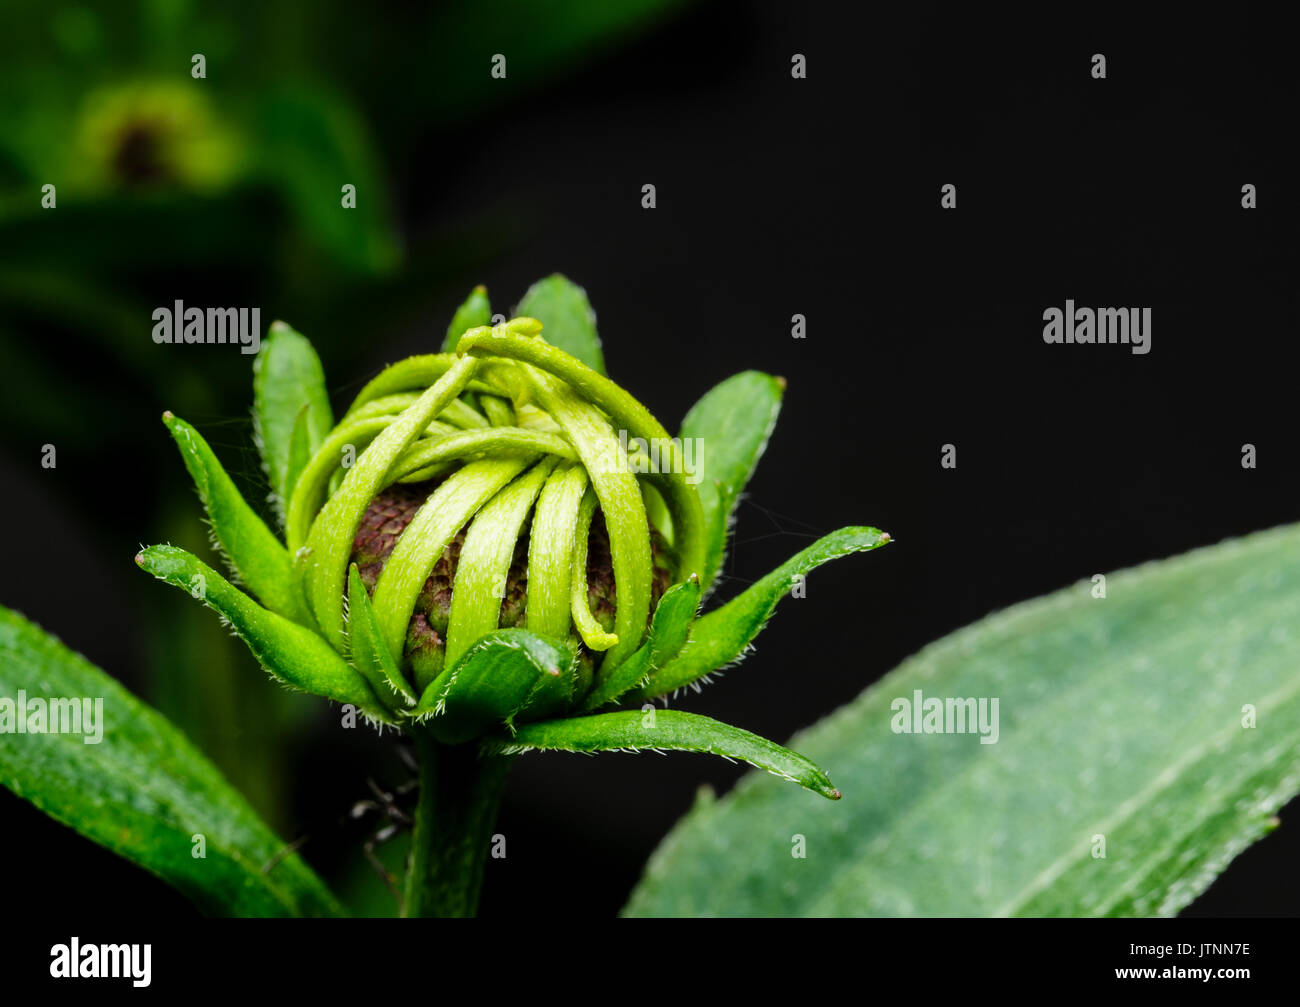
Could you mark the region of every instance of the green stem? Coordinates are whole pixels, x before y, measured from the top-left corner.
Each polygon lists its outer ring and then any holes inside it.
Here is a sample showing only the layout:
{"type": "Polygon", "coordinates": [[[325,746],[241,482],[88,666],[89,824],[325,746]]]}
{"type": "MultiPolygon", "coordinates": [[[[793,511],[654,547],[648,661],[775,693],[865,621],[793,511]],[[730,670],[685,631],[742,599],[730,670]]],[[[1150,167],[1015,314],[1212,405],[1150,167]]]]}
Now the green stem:
{"type": "Polygon", "coordinates": [[[420,786],[402,916],[407,917],[469,917],[476,914],[485,863],[508,770],[513,757],[479,757],[476,743],[451,746],[440,744],[425,729],[412,731],[419,765],[420,786]]]}

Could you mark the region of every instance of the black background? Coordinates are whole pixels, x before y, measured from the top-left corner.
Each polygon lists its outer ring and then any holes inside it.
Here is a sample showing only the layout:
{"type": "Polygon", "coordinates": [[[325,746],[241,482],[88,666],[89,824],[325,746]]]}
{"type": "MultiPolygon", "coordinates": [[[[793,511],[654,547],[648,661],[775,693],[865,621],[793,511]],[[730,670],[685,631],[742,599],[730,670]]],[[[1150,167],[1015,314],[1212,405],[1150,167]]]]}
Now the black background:
{"type": "MultiPolygon", "coordinates": [[[[816,536],[848,523],[888,529],[896,545],[826,567],[811,578],[807,603],[784,606],[749,660],[685,705],[778,740],[821,718],[929,641],[997,609],[1083,578],[1296,519],[1295,326],[1294,61],[1276,45],[1281,35],[1245,16],[1138,28],[1130,19],[1002,23],[930,13],[899,21],[840,5],[707,3],[472,124],[427,134],[411,122],[415,156],[394,171],[405,226],[412,237],[491,210],[528,236],[463,283],[486,282],[501,306],[539,276],[560,270],[587,288],[597,309],[609,370],[673,429],[693,400],[721,378],[751,366],[789,379],[783,416],[739,513],[723,594],[754,580],[816,536]],[[1065,302],[1152,307],[1153,352],[1042,343],[1042,309],[1065,302]],[[940,445],[957,444],[959,468],[940,470],[940,445]],[[790,55],[807,55],[808,80],[790,79],[790,55]],[[939,187],[957,185],[958,209],[940,210],[939,187]],[[1090,78],[1092,53],[1107,55],[1108,80],[1090,78]],[[1240,468],[1242,443],[1258,446],[1258,469],[1240,468]],[[1241,209],[1241,185],[1257,185],[1259,209],[1241,209]],[[658,209],[640,208],[642,183],[657,185],[658,209]],[[807,315],[808,338],[790,338],[791,314],[807,315]]],[[[646,858],[704,782],[725,790],[740,770],[699,756],[554,756],[523,758],[513,773],[501,819],[510,857],[489,863],[482,912],[610,916],[620,908],[646,858]]],[[[157,532],[132,525],[129,500],[52,488],[35,466],[32,444],[4,449],[5,599],[131,685],[139,656],[126,628],[148,607],[179,601],[134,571],[129,557],[157,532]],[[83,578],[71,596],[65,570],[75,562],[83,578]]],[[[193,911],[157,880],[74,836],[7,794],[0,796],[7,897],[136,916],[193,911]],[[75,869],[13,874],[21,858],[75,869]]],[[[381,743],[321,731],[299,754],[294,816],[307,830],[364,795],[367,774],[401,775],[381,743]]],[[[1200,915],[1296,913],[1297,808],[1282,812],[1283,828],[1241,856],[1188,912],[1200,915]]],[[[88,472],[115,465],[145,494],[185,478],[156,422],[164,403],[123,400],[108,428],[149,431],[132,458],[85,458],[88,472]]],[[[432,348],[458,299],[450,294],[423,319],[393,331],[359,333],[370,368],[345,381],[325,362],[338,402],[384,362],[432,348]]],[[[303,852],[326,869],[354,851],[344,834],[320,836],[303,852]]],[[[223,442],[238,439],[244,416],[188,418],[227,422],[223,442]]],[[[70,389],[96,379],[70,361],[70,389]]]]}

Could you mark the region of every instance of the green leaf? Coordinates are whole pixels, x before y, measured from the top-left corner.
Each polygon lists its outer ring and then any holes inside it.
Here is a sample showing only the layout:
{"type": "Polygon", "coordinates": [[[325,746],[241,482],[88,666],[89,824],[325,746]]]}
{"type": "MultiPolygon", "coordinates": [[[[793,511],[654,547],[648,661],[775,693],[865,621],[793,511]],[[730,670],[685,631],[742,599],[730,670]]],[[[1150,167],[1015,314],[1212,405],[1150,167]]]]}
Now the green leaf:
{"type": "Polygon", "coordinates": [[[632,656],[608,673],[582,704],[585,713],[617,701],[627,692],[646,683],[649,675],[677,655],[685,644],[698,608],[701,591],[697,577],[686,582],[672,586],[659,601],[654,614],[648,639],[632,656]]]}
{"type": "MultiPolygon", "coordinates": [[[[307,458],[316,451],[334,425],[321,364],[310,342],[282,321],[272,322],[254,365],[254,408],[255,436],[272,489],[273,500],[282,520],[293,489],[295,463],[299,472],[306,462],[294,457],[295,425],[305,423],[307,442],[305,446],[307,458]]],[[[303,449],[300,443],[297,449],[300,456],[303,449]]]]}
{"type": "Polygon", "coordinates": [[[791,592],[797,581],[822,564],[853,553],[875,549],[891,541],[888,534],[869,527],[847,527],[825,536],[764,577],[734,599],[696,621],[686,645],[678,656],[651,674],[649,682],[642,692],[643,697],[652,698],[672,692],[740,659],[771,616],[780,600],[791,592]]]}
{"type": "Polygon", "coordinates": [[[807,758],[752,733],[705,717],[680,711],[651,709],[646,711],[624,711],[533,723],[519,727],[512,738],[485,738],[481,750],[483,755],[510,755],[536,750],[584,752],[612,751],[673,750],[712,754],[743,761],[835,801],[841,796],[824,771],[807,758]]]}
{"type": "Polygon", "coordinates": [[[288,552],[257,514],[248,505],[203,438],[192,426],[167,411],[162,418],[179,449],[209,518],[214,538],[240,579],[274,612],[298,622],[306,618],[306,607],[288,552]]]}
{"type": "Polygon", "coordinates": [[[924,649],[853,702],[796,739],[801,749],[834,769],[847,799],[831,812],[796,804],[760,778],[746,779],[726,799],[691,813],[661,847],[627,909],[631,915],[1171,916],[1200,894],[1237,854],[1272,828],[1275,812],[1300,789],[1300,531],[1297,524],[1107,576],[1105,598],[1093,597],[1091,580],[996,614],[924,649]],[[894,733],[917,689],[925,699],[981,698],[999,703],[997,742],[987,745],[974,733],[894,733]],[[807,859],[791,859],[790,835],[805,836],[807,859]]]}
{"type": "Polygon", "coordinates": [[[566,698],[574,680],[577,658],[567,645],[517,628],[500,630],[486,635],[473,644],[453,666],[444,670],[427,688],[412,715],[426,718],[432,736],[447,744],[459,744],[507,724],[527,708],[552,709],[566,698]]]}
{"type": "Polygon", "coordinates": [[[596,327],[596,316],[584,289],[557,273],[536,282],[527,291],[516,308],[514,315],[535,318],[543,323],[542,337],[552,345],[568,353],[603,375],[605,367],[601,343],[596,327]]]}
{"type": "Polygon", "coordinates": [[[104,847],[136,863],[179,890],[207,914],[235,916],[341,915],[342,910],[328,889],[295,853],[281,858],[286,848],[219,772],[169,721],[126,691],[119,683],[15,612],[0,606],[0,761],[0,783],[47,814],[104,847]],[[13,723],[21,690],[30,718],[32,701],[73,700],[91,700],[91,718],[81,722],[82,733],[16,733],[13,723]],[[203,835],[207,857],[194,857],[194,836],[203,835]],[[99,734],[98,743],[85,743],[99,734]]]}
{"type": "Polygon", "coordinates": [[[491,309],[486,287],[479,285],[474,288],[467,299],[456,311],[446,333],[442,348],[443,353],[452,353],[460,337],[470,328],[489,325],[491,321],[491,309]]]}
{"type": "Polygon", "coordinates": [[[267,672],[290,687],[356,707],[364,713],[380,721],[392,721],[388,711],[377,699],[363,676],[351,667],[316,633],[264,609],[191,554],[174,546],[149,546],[136,556],[137,565],[157,578],[182,589],[223,616],[267,672]]]}
{"type": "Polygon", "coordinates": [[[753,370],[739,373],[725,380],[706,393],[688,412],[683,422],[680,435],[683,444],[700,445],[695,450],[697,488],[704,513],[707,541],[707,557],[701,574],[706,593],[722,568],[731,519],[738,497],[749,481],[775,427],[785,386],[784,380],[753,370]]]}

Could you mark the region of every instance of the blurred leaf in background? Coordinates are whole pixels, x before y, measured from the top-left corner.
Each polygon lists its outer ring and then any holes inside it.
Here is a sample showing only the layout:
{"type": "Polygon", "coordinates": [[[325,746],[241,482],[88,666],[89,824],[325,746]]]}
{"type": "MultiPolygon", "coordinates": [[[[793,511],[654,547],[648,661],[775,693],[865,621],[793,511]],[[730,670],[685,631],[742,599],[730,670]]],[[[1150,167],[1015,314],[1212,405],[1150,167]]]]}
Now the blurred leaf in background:
{"type": "MultiPolygon", "coordinates": [[[[501,0],[359,9],[335,1],[218,5],[181,0],[52,3],[47,0],[10,0],[0,7],[0,371],[10,376],[0,410],[7,432],[4,465],[30,466],[32,444],[57,443],[61,464],[41,481],[42,492],[56,494],[130,585],[108,603],[139,614],[141,685],[277,828],[290,828],[293,811],[281,772],[313,715],[294,696],[268,695],[261,673],[236,644],[210,625],[157,616],[139,596],[130,557],[147,527],[203,553],[202,528],[189,521],[191,499],[161,489],[175,461],[157,415],[170,406],[197,420],[245,494],[271,519],[266,478],[249,449],[251,358],[218,346],[176,349],[152,343],[152,311],[179,298],[191,306],[261,306],[263,329],[280,316],[310,335],[332,372],[365,380],[358,363],[397,326],[426,321],[473,282],[491,279],[489,263],[526,234],[526,214],[496,208],[487,219],[442,207],[413,151],[455,128],[460,145],[446,162],[469,169],[493,144],[464,148],[477,116],[573,69],[684,5],[678,0],[635,0],[602,4],[563,0],[545,5],[501,0]],[[119,482],[129,463],[132,493],[116,497],[96,490],[119,482]],[[508,53],[508,78],[491,76],[491,59],[508,53]],[[408,208],[414,191],[424,204],[419,222],[408,208]],[[354,205],[344,206],[345,186],[353,187],[354,205]]],[[[54,535],[41,546],[43,563],[76,562],[67,537],[54,535]]],[[[4,602],[23,607],[21,585],[6,582],[4,602]]]]}

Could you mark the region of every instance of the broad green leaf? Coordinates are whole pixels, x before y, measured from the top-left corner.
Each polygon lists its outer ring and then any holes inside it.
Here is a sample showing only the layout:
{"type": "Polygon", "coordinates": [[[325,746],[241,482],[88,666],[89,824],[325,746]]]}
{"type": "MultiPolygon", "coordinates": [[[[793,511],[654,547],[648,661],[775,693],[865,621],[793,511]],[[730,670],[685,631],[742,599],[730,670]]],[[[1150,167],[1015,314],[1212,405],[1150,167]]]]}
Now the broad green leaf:
{"type": "Polygon", "coordinates": [[[392,719],[361,674],[352,668],[316,633],[263,608],[191,554],[174,546],[149,546],[135,557],[137,564],[157,578],[182,589],[223,616],[267,672],[286,685],[345,704],[351,704],[375,719],[388,721],[392,719]]]}
{"type": "Polygon", "coordinates": [[[443,353],[452,353],[460,337],[470,328],[489,325],[491,321],[491,308],[486,288],[480,284],[474,288],[464,303],[457,309],[447,330],[442,348],[443,353]]]}
{"type": "Polygon", "coordinates": [[[294,459],[295,424],[305,424],[307,457],[315,452],[334,424],[320,361],[309,341],[282,321],[275,321],[270,327],[254,365],[254,408],[255,436],[272,489],[273,500],[282,520],[293,489],[293,465],[300,471],[304,463],[294,459]]]}
{"type": "Polygon", "coordinates": [[[601,681],[583,703],[583,711],[592,711],[619,700],[627,692],[646,683],[648,676],[678,654],[685,644],[699,605],[700,589],[698,577],[673,586],[660,599],[656,608],[647,640],[631,657],[604,675],[601,681]]]}
{"type": "MultiPolygon", "coordinates": [[[[145,868],[187,896],[206,914],[232,916],[338,915],[342,912],[332,894],[296,854],[284,855],[285,847],[214,767],[168,720],[127,692],[117,681],[16,613],[0,607],[0,784],[82,835],[145,868]],[[16,733],[20,693],[30,726],[35,699],[52,715],[55,701],[74,700],[83,716],[89,699],[91,717],[80,720],[81,733],[16,733]],[[206,857],[193,856],[195,835],[204,837],[206,857]]],[[[60,729],[78,726],[71,705],[59,704],[60,729]]]]}
{"type": "Polygon", "coordinates": [[[707,541],[707,556],[701,576],[706,593],[722,568],[731,519],[738,497],[750,479],[776,425],[785,386],[784,380],[753,370],[739,373],[725,380],[706,393],[690,410],[683,421],[680,435],[683,445],[693,445],[698,492],[704,513],[707,541]]]}
{"type": "Polygon", "coordinates": [[[412,715],[425,717],[432,735],[448,745],[465,742],[502,725],[511,725],[515,717],[528,708],[552,709],[568,696],[575,675],[576,655],[562,642],[545,638],[521,629],[503,629],[483,636],[427,687],[412,715]]]}
{"type": "Polygon", "coordinates": [[[1272,828],[1276,811],[1300,788],[1300,526],[1296,524],[1107,576],[1104,597],[1094,597],[1092,580],[1001,612],[928,646],[844,708],[793,740],[804,752],[833,769],[846,797],[834,810],[802,805],[760,778],[745,779],[726,799],[694,809],[662,845],[626,910],[630,915],[1103,916],[1172,916],[1202,892],[1237,854],[1272,828]],[[924,703],[966,698],[985,702],[985,733],[902,733],[918,691],[924,703]],[[806,859],[791,858],[791,835],[804,835],[806,859]]]}
{"type": "Polygon", "coordinates": [[[578,752],[672,750],[712,754],[743,761],[835,801],[841,796],[824,771],[807,758],[750,732],[698,715],[679,711],[654,709],[645,711],[624,711],[533,723],[520,726],[511,738],[485,738],[480,749],[484,755],[508,755],[537,750],[578,752]]]}
{"type": "Polygon", "coordinates": [[[173,436],[207,513],[216,542],[240,578],[270,610],[297,622],[305,618],[306,608],[289,553],[262,520],[246,502],[205,441],[193,427],[167,411],[162,419],[173,436]]]}
{"type": "Polygon", "coordinates": [[[758,581],[740,595],[695,622],[689,640],[679,655],[651,674],[649,682],[642,691],[643,698],[652,698],[672,692],[740,659],[771,616],[780,600],[791,592],[796,584],[816,567],[837,558],[877,548],[891,541],[888,534],[869,527],[847,527],[825,536],[758,581]]]}
{"type": "Polygon", "coordinates": [[[543,324],[543,337],[550,344],[563,350],[601,374],[606,373],[601,343],[596,327],[596,316],[584,289],[558,273],[536,282],[530,287],[516,307],[515,315],[539,319],[543,324]]]}

